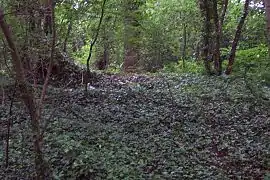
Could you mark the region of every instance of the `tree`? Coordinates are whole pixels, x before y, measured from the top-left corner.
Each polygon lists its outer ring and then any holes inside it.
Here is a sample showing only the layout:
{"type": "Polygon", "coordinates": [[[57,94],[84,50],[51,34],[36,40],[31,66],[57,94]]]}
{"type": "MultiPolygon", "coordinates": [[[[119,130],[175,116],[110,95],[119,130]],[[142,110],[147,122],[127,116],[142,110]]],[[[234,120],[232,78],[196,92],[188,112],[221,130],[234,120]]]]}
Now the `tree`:
{"type": "MultiPolygon", "coordinates": [[[[5,15],[0,8],[0,26],[3,32],[5,38],[10,49],[11,59],[11,63],[15,74],[14,78],[17,83],[21,94],[20,96],[24,104],[27,108],[28,112],[30,116],[30,124],[32,131],[33,141],[33,145],[35,161],[36,175],[36,179],[41,180],[45,179],[48,171],[48,167],[46,162],[44,158],[42,147],[43,139],[43,135],[40,128],[40,124],[43,106],[43,102],[45,97],[52,69],[53,59],[55,48],[56,35],[54,25],[54,8],[53,4],[51,0],[48,1],[46,1],[46,7],[49,7],[50,10],[43,16],[45,23],[43,29],[45,30],[45,34],[47,35],[51,34],[50,43],[51,47],[50,52],[49,64],[47,70],[46,76],[40,97],[38,101],[33,92],[33,88],[29,85],[29,78],[25,75],[25,70],[29,71],[30,69],[24,69],[24,63],[26,63],[22,61],[23,56],[27,54],[27,57],[30,57],[27,53],[24,48],[20,48],[20,52],[17,45],[19,41],[15,42],[10,26],[6,23],[5,19],[5,15]]],[[[40,30],[39,21],[34,21],[37,19],[31,18],[28,20],[23,18],[24,25],[29,28],[30,33],[40,30]]],[[[41,42],[37,40],[33,42],[36,46],[36,48],[40,48],[41,42]]],[[[33,17],[32,11],[26,7],[26,11],[30,17],[33,17]]],[[[24,42],[28,42],[28,36],[24,36],[24,42]]],[[[25,8],[19,0],[20,8],[25,8]]],[[[44,4],[36,4],[35,5],[41,6],[44,4]]],[[[31,61],[28,58],[24,61],[31,61]]],[[[23,47],[26,45],[22,43],[23,47]]],[[[29,62],[25,62],[29,64],[29,62]]]]}
{"type": "Polygon", "coordinates": [[[96,31],[96,33],[94,37],[91,41],[89,50],[89,54],[87,59],[86,61],[87,69],[86,76],[85,89],[87,92],[87,84],[90,80],[92,78],[91,76],[90,65],[90,61],[92,54],[93,48],[96,42],[99,35],[100,30],[102,21],[103,21],[104,13],[105,9],[105,5],[107,0],[103,0],[101,8],[101,13],[98,25],[96,31]]]}
{"type": "Polygon", "coordinates": [[[265,7],[266,13],[265,12],[267,23],[267,33],[268,45],[269,51],[268,49],[270,55],[270,1],[268,0],[264,0],[265,7]]]}
{"type": "Polygon", "coordinates": [[[223,0],[221,4],[221,11],[222,9],[221,15],[219,15],[218,10],[218,1],[216,0],[211,1],[209,0],[201,0],[199,1],[201,13],[204,20],[203,31],[203,52],[202,54],[205,66],[206,72],[211,75],[211,62],[214,62],[214,68],[217,75],[221,75],[222,73],[222,63],[220,55],[220,48],[222,33],[222,29],[223,23],[226,13],[228,4],[228,0],[223,0]]]}
{"type": "Polygon", "coordinates": [[[109,53],[111,34],[109,28],[108,29],[110,19],[112,18],[111,16],[107,16],[105,19],[105,21],[102,27],[100,41],[97,48],[98,50],[97,55],[96,66],[98,70],[105,70],[107,67],[109,63],[109,53]]]}
{"type": "Polygon", "coordinates": [[[228,60],[229,62],[225,72],[227,75],[231,74],[235,58],[236,50],[241,34],[243,25],[244,25],[245,20],[248,14],[248,11],[250,0],[246,0],[244,4],[243,14],[242,15],[239,22],[237,27],[236,30],[234,40],[233,40],[231,49],[230,54],[228,60]]]}
{"type": "Polygon", "coordinates": [[[212,60],[212,55],[211,51],[212,47],[211,39],[212,29],[211,18],[210,5],[208,0],[200,0],[199,3],[202,16],[204,20],[203,27],[203,35],[202,33],[203,41],[203,47],[202,56],[204,63],[206,72],[209,74],[211,74],[211,67],[210,63],[212,60]]]}
{"type": "MultiPolygon", "coordinates": [[[[140,61],[143,65],[144,70],[154,72],[162,68],[166,65],[177,63],[182,63],[187,64],[185,63],[192,60],[194,55],[199,41],[200,41],[201,19],[199,14],[199,10],[196,8],[197,0],[164,0],[160,1],[149,1],[141,7],[143,19],[141,21],[142,30],[141,31],[142,41],[140,61]]],[[[183,64],[179,67],[183,70],[183,64]]]]}
{"type": "Polygon", "coordinates": [[[22,95],[22,99],[29,112],[31,120],[31,124],[33,133],[34,141],[35,161],[36,167],[37,179],[44,179],[45,177],[44,166],[44,160],[41,145],[40,143],[42,138],[41,139],[40,126],[38,116],[38,112],[36,109],[37,104],[36,103],[34,99],[34,96],[30,88],[27,84],[27,82],[25,78],[22,63],[17,48],[12,38],[12,36],[7,24],[4,20],[4,14],[2,10],[0,10],[0,25],[3,32],[8,43],[9,47],[11,50],[12,62],[13,68],[15,72],[17,82],[22,95]]]}
{"type": "Polygon", "coordinates": [[[67,52],[67,46],[68,40],[70,36],[72,29],[73,24],[72,20],[69,20],[67,30],[66,36],[65,36],[63,44],[63,52],[67,52]]]}
{"type": "Polygon", "coordinates": [[[124,27],[125,31],[124,36],[125,34],[124,43],[125,54],[124,57],[124,70],[126,71],[130,71],[134,70],[139,63],[140,57],[140,28],[140,22],[141,14],[140,9],[139,9],[142,4],[144,4],[144,0],[127,0],[123,2],[124,18],[124,27]]]}

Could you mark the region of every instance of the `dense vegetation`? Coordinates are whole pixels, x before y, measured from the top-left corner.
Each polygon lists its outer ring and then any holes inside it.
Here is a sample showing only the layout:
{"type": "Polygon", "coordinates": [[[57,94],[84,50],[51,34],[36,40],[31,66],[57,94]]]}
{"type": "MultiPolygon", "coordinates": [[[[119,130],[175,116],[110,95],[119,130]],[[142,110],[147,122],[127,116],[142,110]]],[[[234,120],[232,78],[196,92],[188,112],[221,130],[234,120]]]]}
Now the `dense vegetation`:
{"type": "Polygon", "coordinates": [[[0,82],[1,88],[0,131],[1,142],[0,147],[3,151],[0,155],[0,179],[191,179],[270,179],[270,173],[270,65],[269,57],[270,41],[270,5],[268,1],[253,0],[53,0],[8,0],[0,2],[0,27],[1,31],[0,54],[0,82]]]}

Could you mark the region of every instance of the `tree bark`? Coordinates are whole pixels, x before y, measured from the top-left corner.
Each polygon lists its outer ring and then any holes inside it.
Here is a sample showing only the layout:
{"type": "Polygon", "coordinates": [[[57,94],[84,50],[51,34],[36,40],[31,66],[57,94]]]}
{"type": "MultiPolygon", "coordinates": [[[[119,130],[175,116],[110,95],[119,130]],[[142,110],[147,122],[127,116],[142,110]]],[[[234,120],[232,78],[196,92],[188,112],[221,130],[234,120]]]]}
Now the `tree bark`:
{"type": "Polygon", "coordinates": [[[217,0],[215,0],[211,3],[213,3],[213,15],[215,30],[215,43],[214,58],[214,64],[215,70],[218,76],[222,74],[222,65],[220,55],[220,41],[221,29],[219,21],[219,18],[217,4],[217,0]]]}
{"type": "Polygon", "coordinates": [[[228,61],[229,61],[228,65],[226,69],[225,74],[229,75],[230,74],[231,74],[233,66],[235,60],[235,56],[238,43],[240,39],[241,34],[243,25],[244,25],[245,20],[248,14],[248,11],[250,0],[245,0],[244,8],[243,12],[242,17],[241,17],[237,27],[234,39],[232,45],[228,61]]]}
{"type": "Polygon", "coordinates": [[[102,29],[100,37],[100,43],[98,47],[97,58],[95,65],[98,70],[104,70],[108,67],[109,63],[110,48],[109,44],[110,44],[111,35],[110,31],[110,27],[108,27],[109,22],[110,23],[111,18],[112,17],[108,16],[104,19],[104,24],[102,27],[102,29]]]}
{"type": "Polygon", "coordinates": [[[44,159],[42,149],[42,144],[41,146],[42,139],[40,131],[40,123],[38,117],[38,113],[36,109],[37,107],[36,101],[35,101],[33,92],[29,85],[28,85],[25,77],[24,72],[23,66],[20,58],[19,53],[13,39],[12,38],[11,32],[9,26],[5,21],[4,18],[4,14],[2,10],[0,8],[0,26],[6,39],[6,40],[11,51],[10,51],[12,58],[12,65],[15,73],[15,77],[18,84],[18,88],[20,91],[22,100],[28,109],[31,121],[31,125],[33,137],[33,143],[35,155],[36,177],[36,179],[41,180],[43,180],[45,177],[44,159]]]}
{"type": "Polygon", "coordinates": [[[45,7],[44,16],[44,33],[47,35],[45,36],[51,35],[53,30],[52,27],[52,11],[53,5],[52,0],[43,0],[43,3],[45,7]]]}
{"type": "Polygon", "coordinates": [[[124,24],[125,32],[124,48],[125,50],[123,67],[124,65],[124,71],[129,72],[135,71],[139,63],[140,57],[140,33],[141,33],[139,29],[140,25],[140,19],[142,16],[139,10],[139,7],[145,2],[141,1],[131,0],[127,0],[123,3],[124,15],[124,24]]]}
{"type": "Polygon", "coordinates": [[[68,39],[70,35],[72,28],[72,24],[73,24],[71,19],[68,23],[68,26],[67,33],[64,40],[63,48],[63,52],[67,52],[67,45],[68,39]]]}
{"type": "Polygon", "coordinates": [[[220,29],[220,32],[222,32],[222,28],[224,21],[227,10],[228,4],[228,0],[224,0],[222,6],[223,6],[222,9],[222,13],[220,17],[219,25],[220,29]]]}
{"type": "Polygon", "coordinates": [[[87,91],[87,84],[90,80],[91,76],[90,65],[90,61],[92,54],[93,48],[97,40],[101,26],[103,20],[105,9],[105,5],[107,0],[103,0],[103,1],[101,9],[101,14],[95,36],[93,40],[92,42],[91,40],[90,46],[89,53],[86,63],[87,65],[86,80],[84,83],[85,83],[85,91],[87,91]]]}
{"type": "Polygon", "coordinates": [[[212,59],[211,56],[210,52],[211,36],[211,19],[209,9],[209,1],[207,0],[200,0],[199,2],[201,13],[204,19],[203,30],[203,35],[202,33],[203,39],[203,43],[202,58],[204,62],[205,69],[207,74],[211,74],[211,66],[210,64],[212,59]]]}
{"type": "Polygon", "coordinates": [[[51,16],[52,35],[51,42],[50,57],[49,64],[47,70],[46,77],[43,86],[41,94],[40,101],[38,105],[38,118],[39,120],[41,116],[41,112],[43,103],[46,93],[48,86],[49,80],[51,75],[53,63],[54,62],[54,58],[56,42],[56,36],[55,19],[54,7],[51,0],[51,8],[52,6],[51,13],[53,13],[49,16],[51,16]]]}
{"type": "Polygon", "coordinates": [[[267,23],[267,35],[268,49],[269,57],[270,55],[270,0],[264,0],[264,2],[266,13],[265,12],[267,23]]]}
{"type": "Polygon", "coordinates": [[[183,29],[183,44],[182,55],[182,59],[183,65],[182,66],[184,70],[186,68],[185,63],[186,57],[186,53],[187,39],[187,29],[186,31],[187,26],[185,22],[183,29]]]}

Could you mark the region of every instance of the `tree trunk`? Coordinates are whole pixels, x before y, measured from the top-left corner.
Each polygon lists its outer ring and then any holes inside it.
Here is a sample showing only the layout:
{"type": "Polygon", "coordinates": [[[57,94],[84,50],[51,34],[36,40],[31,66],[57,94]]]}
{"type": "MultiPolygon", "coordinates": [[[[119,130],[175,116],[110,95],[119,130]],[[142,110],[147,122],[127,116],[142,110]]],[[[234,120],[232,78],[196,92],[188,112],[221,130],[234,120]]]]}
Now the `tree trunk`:
{"type": "Polygon", "coordinates": [[[127,0],[123,3],[124,15],[124,20],[125,34],[124,47],[125,51],[124,58],[124,64],[123,62],[124,67],[124,71],[129,72],[135,71],[139,63],[140,57],[140,53],[139,55],[140,49],[140,27],[140,23],[139,21],[142,16],[140,13],[139,8],[144,2],[140,1],[141,2],[134,0],[127,0]]]}
{"type": "Polygon", "coordinates": [[[67,45],[68,39],[70,35],[72,28],[72,22],[71,19],[68,23],[68,27],[66,36],[64,41],[63,48],[63,52],[67,52],[67,45]]]}
{"type": "Polygon", "coordinates": [[[265,15],[266,13],[267,27],[267,35],[268,49],[269,57],[270,55],[270,0],[264,0],[264,3],[266,12],[265,15]]]}
{"type": "Polygon", "coordinates": [[[183,69],[185,69],[186,68],[185,63],[186,57],[186,53],[187,39],[187,30],[186,29],[187,25],[185,24],[184,23],[183,32],[183,44],[182,55],[183,69]]]}
{"type": "Polygon", "coordinates": [[[96,62],[96,68],[99,70],[105,70],[107,68],[109,60],[109,48],[107,42],[105,41],[103,45],[102,53],[98,55],[98,58],[96,62]]]}
{"type": "Polygon", "coordinates": [[[215,30],[215,42],[214,57],[214,64],[215,70],[218,76],[222,74],[222,66],[220,54],[220,41],[221,29],[219,21],[218,11],[217,4],[217,0],[214,0],[213,3],[213,15],[215,30]]]}
{"type": "Polygon", "coordinates": [[[100,38],[100,42],[96,49],[98,49],[96,55],[97,53],[97,59],[95,64],[97,69],[100,70],[104,70],[108,67],[109,63],[110,47],[110,42],[111,38],[110,27],[108,27],[108,24],[110,24],[111,17],[109,16],[107,16],[104,20],[104,24],[103,24],[101,33],[102,33],[100,38]]]}
{"type": "Polygon", "coordinates": [[[211,66],[210,64],[212,59],[211,56],[210,52],[210,48],[211,38],[210,40],[211,34],[211,19],[209,9],[209,4],[208,0],[200,0],[200,4],[199,2],[201,12],[204,19],[203,30],[203,45],[202,58],[204,62],[205,69],[207,73],[207,74],[211,74],[211,66]]]}
{"type": "Polygon", "coordinates": [[[99,33],[103,19],[105,10],[105,5],[107,0],[103,0],[101,10],[101,15],[100,17],[98,26],[96,32],[94,39],[91,41],[90,45],[89,54],[86,62],[87,66],[87,70],[85,80],[85,91],[87,91],[87,83],[89,83],[91,78],[90,64],[90,60],[92,55],[93,48],[96,42],[99,35],[99,33]]]}
{"type": "Polygon", "coordinates": [[[0,26],[6,39],[6,40],[11,51],[12,61],[12,65],[15,73],[15,77],[18,84],[18,89],[20,90],[21,94],[21,98],[28,109],[31,121],[31,125],[33,137],[33,143],[35,155],[36,177],[37,175],[36,179],[41,180],[45,179],[45,170],[44,166],[45,162],[43,156],[42,147],[41,143],[42,139],[40,131],[40,127],[39,118],[37,110],[37,105],[35,101],[33,92],[26,82],[26,78],[25,77],[22,63],[16,46],[12,38],[11,32],[9,26],[5,21],[4,18],[4,14],[2,10],[0,8],[0,26]]]}
{"type": "Polygon", "coordinates": [[[219,26],[220,28],[220,32],[222,32],[222,28],[224,21],[227,10],[228,4],[228,0],[224,0],[222,6],[222,13],[220,17],[219,26]]]}
{"type": "Polygon", "coordinates": [[[241,35],[242,29],[243,26],[246,18],[248,14],[248,11],[250,0],[245,0],[244,8],[242,16],[238,24],[235,35],[232,45],[228,61],[229,61],[227,68],[225,72],[227,75],[231,74],[233,66],[235,60],[235,56],[238,43],[241,35]]]}

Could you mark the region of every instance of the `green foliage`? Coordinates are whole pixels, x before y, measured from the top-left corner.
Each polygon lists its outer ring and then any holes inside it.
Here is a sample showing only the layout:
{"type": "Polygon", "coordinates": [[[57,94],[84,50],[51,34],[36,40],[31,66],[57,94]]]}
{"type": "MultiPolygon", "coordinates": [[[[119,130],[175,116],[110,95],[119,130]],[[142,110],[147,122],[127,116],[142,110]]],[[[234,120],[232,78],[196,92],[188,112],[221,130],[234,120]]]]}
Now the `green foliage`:
{"type": "Polygon", "coordinates": [[[168,63],[168,64],[164,66],[163,71],[165,72],[182,73],[188,72],[193,73],[202,73],[204,72],[204,68],[202,64],[198,62],[196,62],[192,60],[185,60],[185,65],[183,65],[183,61],[181,60],[176,63],[168,63]]]}
{"type": "Polygon", "coordinates": [[[238,50],[236,54],[236,56],[234,70],[235,73],[241,73],[239,74],[247,73],[252,77],[265,84],[270,84],[270,64],[268,60],[268,49],[265,45],[261,45],[256,47],[244,50],[238,50]]]}
{"type": "MultiPolygon", "coordinates": [[[[230,179],[231,175],[236,175],[244,179],[253,179],[264,175],[265,169],[269,168],[267,147],[269,139],[268,133],[269,121],[267,121],[269,110],[269,103],[262,103],[253,97],[242,78],[235,79],[212,76],[204,76],[188,73],[179,75],[167,73],[152,76],[134,75],[124,76],[116,75],[103,77],[95,88],[86,93],[78,89],[49,88],[47,99],[55,101],[46,103],[44,111],[44,119],[49,121],[44,134],[44,148],[45,156],[48,160],[55,179],[95,179],[99,180],[138,179],[230,179]],[[213,149],[214,144],[213,137],[219,141],[217,150],[213,149]],[[242,165],[238,167],[231,166],[233,162],[242,165]],[[62,102],[57,105],[53,102],[62,102]],[[222,162],[216,160],[222,158],[222,162]],[[233,173],[227,174],[228,170],[233,173]],[[225,154],[221,152],[225,149],[225,154]],[[209,167],[209,163],[214,165],[209,167]]],[[[11,179],[16,177],[23,179],[33,179],[32,174],[34,167],[31,162],[32,158],[31,153],[31,131],[27,126],[28,122],[25,118],[24,108],[18,102],[14,104],[14,116],[23,117],[14,119],[11,136],[10,157],[11,165],[8,170],[0,167],[0,179],[11,179]]],[[[3,106],[0,110],[0,114],[7,114],[9,106],[3,106]]],[[[0,123],[5,122],[9,117],[3,116],[0,123]]]]}
{"type": "Polygon", "coordinates": [[[122,70],[122,65],[124,64],[119,65],[116,63],[111,63],[106,70],[106,72],[115,74],[116,73],[120,73],[122,70]]]}
{"type": "Polygon", "coordinates": [[[264,180],[270,180],[270,172],[266,172],[265,177],[264,175],[264,180]]]}
{"type": "MultiPolygon", "coordinates": [[[[201,29],[202,23],[197,1],[195,0],[162,0],[157,2],[153,0],[141,1],[132,0],[123,2],[118,0],[108,2],[105,11],[105,19],[94,53],[98,56],[97,51],[103,48],[104,43],[110,44],[110,61],[113,65],[110,71],[112,71],[123,63],[124,47],[124,42],[139,46],[141,58],[139,63],[147,70],[151,71],[157,67],[160,68],[165,64],[169,62],[173,62],[171,58],[168,58],[168,54],[175,56],[181,56],[183,49],[183,29],[185,25],[188,34],[188,38],[186,48],[186,57],[189,58],[193,55],[201,39],[201,29]],[[129,25],[123,20],[128,17],[131,18],[129,25]],[[134,9],[130,10],[131,6],[134,9]]],[[[64,39],[66,35],[66,30],[69,21],[73,21],[73,28],[69,39],[68,40],[70,50],[73,42],[79,40],[84,36],[86,44],[89,44],[95,33],[100,13],[100,0],[93,3],[75,3],[71,1],[65,1],[65,3],[59,3],[56,9],[56,14],[57,24],[59,28],[58,33],[61,39],[64,39]]],[[[260,8],[251,8],[239,45],[239,50],[254,47],[261,43],[265,43],[264,33],[265,27],[264,14],[260,8]]],[[[243,3],[240,1],[230,1],[224,23],[223,31],[222,47],[227,48],[234,37],[235,29],[243,8],[243,3]]],[[[202,72],[196,69],[198,65],[192,65],[192,62],[187,61],[185,70],[181,70],[181,63],[174,65],[166,65],[165,70],[176,72],[189,72],[202,72]]],[[[73,53],[73,57],[83,64],[86,61],[89,49],[87,45],[81,49],[77,52],[73,53]]],[[[235,71],[242,70],[243,62],[242,65],[236,65],[235,71]]],[[[92,65],[97,58],[94,54],[91,59],[92,65]]],[[[224,61],[224,68],[228,61],[224,61]]]]}
{"type": "Polygon", "coordinates": [[[259,46],[252,48],[244,50],[238,50],[236,54],[236,59],[237,57],[236,63],[238,66],[242,66],[246,64],[253,63],[263,66],[262,65],[268,64],[268,61],[265,61],[268,56],[268,48],[264,45],[259,45],[259,46]]]}
{"type": "MultiPolygon", "coordinates": [[[[88,57],[90,45],[86,45],[82,47],[79,51],[72,53],[73,58],[77,61],[82,64],[86,64],[86,61],[88,57]]],[[[95,57],[95,52],[93,52],[92,57],[95,57]]],[[[93,59],[95,58],[92,58],[90,62],[92,63],[94,62],[93,59]]]]}
{"type": "MultiPolygon", "coordinates": [[[[143,31],[142,36],[143,36],[142,43],[143,44],[142,48],[144,59],[143,65],[147,66],[152,65],[160,67],[169,62],[175,62],[174,58],[170,58],[170,56],[178,56],[182,53],[183,43],[183,30],[184,24],[189,35],[189,39],[187,42],[187,48],[186,46],[187,55],[191,55],[193,50],[192,50],[195,45],[199,41],[200,37],[199,32],[201,22],[200,19],[198,8],[193,8],[197,6],[195,0],[163,0],[158,2],[154,1],[148,1],[143,8],[144,12],[144,18],[142,22],[143,31]]],[[[151,67],[146,68],[151,70],[151,67]]]]}
{"type": "Polygon", "coordinates": [[[247,17],[247,21],[242,33],[242,39],[239,44],[239,48],[242,49],[246,49],[255,47],[261,44],[266,44],[267,37],[266,39],[265,34],[266,23],[264,10],[261,8],[251,8],[249,14],[247,17]]]}
{"type": "MultiPolygon", "coordinates": [[[[236,56],[234,71],[236,75],[240,74],[242,78],[235,79],[231,78],[203,76],[204,67],[201,61],[193,61],[192,57],[199,46],[202,22],[199,13],[197,0],[132,0],[127,1],[115,0],[107,2],[104,21],[90,63],[95,64],[105,45],[109,44],[108,51],[110,62],[107,72],[117,73],[121,72],[125,51],[125,42],[139,46],[142,66],[147,66],[160,68],[164,66],[160,73],[152,76],[134,76],[108,75],[101,76],[95,87],[85,93],[76,88],[72,89],[59,88],[56,93],[48,94],[43,111],[45,126],[41,126],[44,131],[44,153],[50,164],[55,179],[222,179],[231,178],[232,172],[244,180],[258,177],[270,166],[261,164],[268,153],[267,151],[269,103],[259,101],[257,97],[267,97],[269,87],[257,94],[252,91],[257,91],[261,82],[270,86],[270,71],[267,48],[264,44],[264,13],[253,9],[244,29],[242,38],[236,56]],[[186,61],[178,60],[182,53],[184,26],[187,31],[186,61]],[[216,138],[219,147],[215,150],[213,138],[216,138]],[[128,3],[129,7],[126,10],[122,3],[128,3]],[[127,16],[130,16],[132,21],[126,22],[127,16]],[[223,149],[230,151],[224,154],[223,149]],[[240,165],[236,169],[233,165],[240,165]],[[222,157],[222,161],[216,160],[222,157]]],[[[89,53],[89,45],[95,34],[100,14],[101,0],[88,1],[76,0],[67,0],[56,3],[57,48],[67,39],[67,53],[72,55],[78,62],[85,64],[89,53]],[[71,21],[72,27],[69,36],[66,29],[71,21]],[[82,40],[84,45],[73,46],[82,40]]],[[[25,128],[27,123],[24,109],[16,98],[12,116],[14,120],[10,139],[11,143],[10,149],[11,165],[8,169],[0,168],[0,179],[12,179],[16,178],[29,179],[24,177],[20,170],[32,177],[31,151],[31,131],[25,128]]],[[[224,25],[223,42],[231,42],[242,8],[241,1],[230,1],[224,25]]],[[[18,21],[17,17],[7,15],[7,21],[11,24],[18,46],[28,35],[26,20],[18,21]]],[[[26,44],[28,57],[24,59],[34,59],[43,54],[43,50],[31,56],[34,48],[26,44]]],[[[13,82],[4,76],[1,68],[0,75],[0,84],[8,86],[13,82]]],[[[221,55],[229,55],[228,45],[222,45],[221,55]]],[[[7,113],[9,106],[3,105],[0,110],[1,115],[7,113]]],[[[5,114],[0,123],[5,125],[7,119],[5,114]]],[[[10,90],[6,89],[5,96],[10,97],[10,90]]],[[[228,63],[225,59],[223,68],[228,63]]],[[[10,98],[5,98],[9,105],[10,98]]],[[[0,153],[0,160],[5,157],[0,153]]],[[[3,52],[6,45],[2,43],[3,52]]],[[[31,38],[26,42],[32,42],[31,38]]]]}
{"type": "Polygon", "coordinates": [[[270,73],[269,66],[268,68],[263,70],[259,75],[258,77],[263,83],[265,85],[269,87],[270,87],[270,73]]]}

